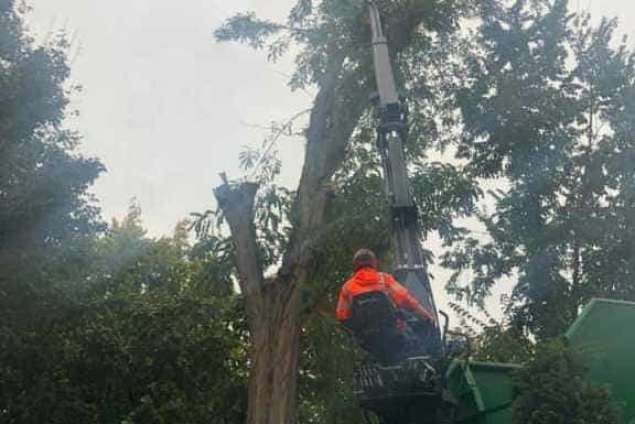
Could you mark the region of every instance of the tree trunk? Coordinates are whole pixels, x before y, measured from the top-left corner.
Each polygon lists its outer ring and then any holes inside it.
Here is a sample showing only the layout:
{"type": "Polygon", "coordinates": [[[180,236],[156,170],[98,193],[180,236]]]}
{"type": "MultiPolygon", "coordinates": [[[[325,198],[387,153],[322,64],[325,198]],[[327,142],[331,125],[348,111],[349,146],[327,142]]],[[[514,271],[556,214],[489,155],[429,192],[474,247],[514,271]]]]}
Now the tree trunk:
{"type": "Polygon", "coordinates": [[[250,370],[248,394],[249,403],[247,424],[266,424],[291,423],[295,421],[299,341],[300,330],[299,321],[300,298],[296,289],[288,286],[282,288],[273,281],[267,285],[267,292],[263,298],[267,305],[266,316],[251,323],[252,343],[250,357],[252,364],[250,370]]]}
{"type": "Polygon", "coordinates": [[[219,205],[224,212],[230,227],[236,251],[235,255],[239,276],[239,284],[245,297],[248,323],[250,334],[248,404],[247,424],[289,424],[295,421],[299,339],[300,329],[300,297],[295,278],[264,280],[258,257],[255,227],[253,222],[255,196],[258,188],[256,184],[245,183],[236,185],[223,185],[215,190],[219,205]]]}

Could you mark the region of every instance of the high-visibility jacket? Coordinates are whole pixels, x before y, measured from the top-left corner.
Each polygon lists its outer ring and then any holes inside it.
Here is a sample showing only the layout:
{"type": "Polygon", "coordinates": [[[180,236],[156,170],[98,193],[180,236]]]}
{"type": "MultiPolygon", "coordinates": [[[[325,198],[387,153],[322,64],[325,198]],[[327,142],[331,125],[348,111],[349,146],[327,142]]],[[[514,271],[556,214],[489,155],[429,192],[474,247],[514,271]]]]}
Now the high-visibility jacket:
{"type": "Polygon", "coordinates": [[[432,317],[412,295],[388,273],[382,273],[371,267],[365,267],[358,270],[343,286],[340,291],[336,313],[338,321],[344,321],[350,318],[352,313],[351,309],[352,303],[354,297],[365,293],[378,291],[387,294],[397,307],[411,310],[425,319],[435,321],[432,317]]]}

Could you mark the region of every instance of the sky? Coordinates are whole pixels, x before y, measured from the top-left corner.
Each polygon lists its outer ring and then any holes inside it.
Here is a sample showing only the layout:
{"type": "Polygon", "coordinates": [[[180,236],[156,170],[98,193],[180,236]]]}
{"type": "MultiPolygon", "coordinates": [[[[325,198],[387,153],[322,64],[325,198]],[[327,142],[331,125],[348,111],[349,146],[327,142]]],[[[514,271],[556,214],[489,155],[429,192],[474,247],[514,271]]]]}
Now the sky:
{"type": "MultiPolygon", "coordinates": [[[[74,98],[73,105],[82,115],[70,124],[84,134],[83,152],[100,158],[109,170],[98,181],[94,188],[106,218],[123,216],[132,197],[142,206],[145,225],[153,235],[170,234],[176,222],[195,212],[213,207],[212,187],[220,183],[218,172],[227,171],[230,177],[239,177],[238,154],[244,145],[261,142],[265,131],[258,128],[283,119],[309,106],[312,99],[304,92],[292,93],[286,86],[287,76],[292,68],[291,60],[275,65],[267,64],[264,54],[236,44],[218,44],[211,34],[224,18],[238,11],[252,10],[271,18],[283,17],[293,1],[201,0],[174,1],[168,0],[28,0],[33,7],[30,19],[31,29],[42,38],[53,29],[64,29],[73,37],[72,81],[83,86],[83,92],[74,98]]],[[[291,184],[300,165],[298,158],[304,148],[300,140],[285,140],[280,147],[283,161],[287,164],[286,176],[291,184]]]]}
{"type": "MultiPolygon", "coordinates": [[[[105,218],[123,217],[132,198],[142,207],[144,223],[152,236],[171,234],[176,223],[191,213],[214,207],[212,189],[220,183],[219,172],[227,172],[230,178],[243,176],[238,167],[238,154],[246,144],[260,144],[266,132],[263,128],[273,121],[281,121],[310,106],[313,98],[305,91],[291,92],[286,83],[293,66],[291,57],[275,64],[267,63],[265,54],[234,43],[215,43],[211,32],[226,18],[239,11],[254,11],[264,18],[283,19],[294,0],[27,0],[33,8],[28,22],[37,39],[44,40],[51,31],[63,29],[72,36],[72,82],[83,85],[83,91],[74,97],[72,106],[80,111],[80,116],[67,124],[83,133],[82,153],[101,158],[108,170],[97,182],[93,190],[99,201],[105,218]]],[[[572,10],[589,10],[596,20],[603,16],[617,16],[621,23],[621,30],[635,40],[635,0],[570,0],[572,10]]],[[[283,140],[278,147],[284,166],[284,181],[291,186],[296,185],[303,156],[302,140],[283,140]]],[[[434,292],[444,299],[443,287],[448,275],[442,269],[432,269],[437,275],[434,292]]],[[[438,240],[431,239],[426,246],[435,252],[439,247],[438,240]]]]}

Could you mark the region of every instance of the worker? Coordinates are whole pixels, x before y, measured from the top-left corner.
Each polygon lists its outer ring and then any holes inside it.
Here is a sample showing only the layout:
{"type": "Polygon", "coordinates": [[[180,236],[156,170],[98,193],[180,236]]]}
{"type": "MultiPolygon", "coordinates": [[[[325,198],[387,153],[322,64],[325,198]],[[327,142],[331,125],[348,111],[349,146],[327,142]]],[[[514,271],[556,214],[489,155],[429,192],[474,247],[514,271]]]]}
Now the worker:
{"type": "Polygon", "coordinates": [[[404,332],[406,325],[401,316],[401,311],[409,311],[426,323],[428,327],[436,325],[436,321],[430,312],[423,307],[410,293],[389,274],[378,271],[378,261],[376,256],[370,249],[361,249],[355,253],[353,260],[354,274],[343,286],[340,290],[336,314],[339,321],[360,339],[365,349],[378,356],[390,361],[389,356],[396,352],[396,346],[404,343],[404,332]],[[387,299],[390,306],[378,307],[383,301],[382,299],[387,299]]]}

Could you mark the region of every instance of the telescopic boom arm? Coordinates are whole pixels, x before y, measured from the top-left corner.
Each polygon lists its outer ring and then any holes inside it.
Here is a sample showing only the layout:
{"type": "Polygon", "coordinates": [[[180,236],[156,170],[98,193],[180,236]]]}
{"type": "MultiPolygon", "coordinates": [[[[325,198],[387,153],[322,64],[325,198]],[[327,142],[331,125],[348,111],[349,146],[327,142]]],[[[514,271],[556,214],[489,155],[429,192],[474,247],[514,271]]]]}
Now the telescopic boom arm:
{"type": "Polygon", "coordinates": [[[407,131],[407,113],[398,95],[386,37],[383,32],[380,13],[374,1],[368,1],[368,7],[372,36],[374,64],[378,96],[378,112],[380,123],[378,127],[378,146],[382,159],[385,176],[386,190],[391,208],[393,231],[393,240],[396,254],[395,272],[398,278],[437,319],[437,313],[422,253],[420,241],[421,233],[418,218],[418,212],[412,196],[404,153],[404,147],[407,131]]]}

